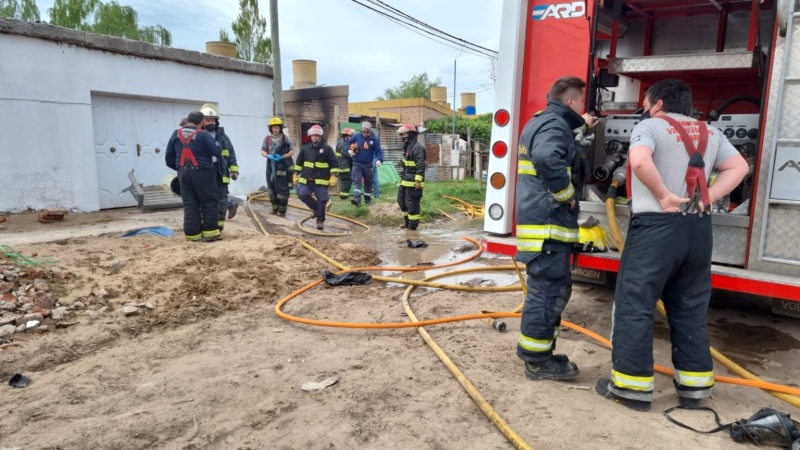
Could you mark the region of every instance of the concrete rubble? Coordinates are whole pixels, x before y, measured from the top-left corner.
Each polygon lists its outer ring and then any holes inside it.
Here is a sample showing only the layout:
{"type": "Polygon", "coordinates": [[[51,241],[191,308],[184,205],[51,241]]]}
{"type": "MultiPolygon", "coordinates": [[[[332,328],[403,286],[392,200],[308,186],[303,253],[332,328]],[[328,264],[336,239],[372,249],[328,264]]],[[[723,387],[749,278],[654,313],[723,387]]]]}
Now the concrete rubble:
{"type": "MultiPolygon", "coordinates": [[[[75,319],[81,316],[93,321],[114,308],[108,304],[108,297],[113,297],[105,288],[93,287],[89,295],[71,300],[60,300],[53,291],[49,280],[65,279],[66,274],[33,267],[20,267],[9,264],[0,264],[0,343],[12,340],[15,334],[27,332],[43,333],[60,328],[66,328],[76,324],[75,319]]],[[[156,307],[147,301],[140,303],[125,303],[121,310],[125,317],[140,315],[141,309],[152,310],[156,307]]]]}

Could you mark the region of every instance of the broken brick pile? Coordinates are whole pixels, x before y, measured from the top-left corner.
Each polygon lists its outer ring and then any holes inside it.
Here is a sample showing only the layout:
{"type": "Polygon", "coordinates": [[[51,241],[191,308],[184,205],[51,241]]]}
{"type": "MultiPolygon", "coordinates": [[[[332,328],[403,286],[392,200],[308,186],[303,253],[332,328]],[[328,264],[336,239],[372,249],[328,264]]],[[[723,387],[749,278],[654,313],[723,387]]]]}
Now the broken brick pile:
{"type": "Polygon", "coordinates": [[[47,281],[48,274],[41,270],[35,270],[27,271],[23,268],[11,265],[0,265],[0,339],[7,338],[14,334],[28,331],[33,332],[46,332],[50,329],[56,327],[58,321],[62,321],[68,314],[67,309],[59,305],[57,297],[51,291],[47,281]]]}

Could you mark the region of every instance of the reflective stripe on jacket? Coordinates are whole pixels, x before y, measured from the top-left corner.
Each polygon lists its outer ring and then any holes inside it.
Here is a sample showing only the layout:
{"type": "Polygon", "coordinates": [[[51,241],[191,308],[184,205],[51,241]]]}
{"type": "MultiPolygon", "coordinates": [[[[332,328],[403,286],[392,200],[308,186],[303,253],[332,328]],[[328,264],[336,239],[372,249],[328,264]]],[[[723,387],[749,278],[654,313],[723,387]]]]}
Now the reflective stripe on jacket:
{"type": "Polygon", "coordinates": [[[404,152],[403,167],[401,175],[401,181],[400,185],[406,187],[414,187],[416,181],[420,181],[424,187],[424,179],[426,167],[426,159],[425,148],[416,140],[408,143],[404,152]]]}
{"type": "Polygon", "coordinates": [[[576,197],[571,175],[572,163],[578,151],[573,130],[586,124],[583,118],[561,102],[550,101],[546,109],[536,114],[524,127],[520,139],[518,151],[517,202],[516,208],[517,220],[516,232],[517,242],[517,260],[526,263],[530,261],[543,251],[571,251],[574,243],[579,242],[578,215],[578,205],[571,209],[570,202],[576,197]]]}
{"type": "Polygon", "coordinates": [[[316,146],[310,141],[303,145],[296,161],[296,165],[300,167],[300,172],[297,180],[301,184],[313,183],[319,185],[329,185],[329,179],[331,175],[331,169],[335,167],[337,162],[333,149],[322,141],[316,146]]]}

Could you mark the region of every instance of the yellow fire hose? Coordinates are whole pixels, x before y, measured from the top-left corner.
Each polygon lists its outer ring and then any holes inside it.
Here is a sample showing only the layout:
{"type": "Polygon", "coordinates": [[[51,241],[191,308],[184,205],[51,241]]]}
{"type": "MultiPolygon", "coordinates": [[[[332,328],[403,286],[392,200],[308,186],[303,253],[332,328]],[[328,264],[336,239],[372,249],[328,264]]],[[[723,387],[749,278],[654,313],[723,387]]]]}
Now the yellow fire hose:
{"type": "MultiPolygon", "coordinates": [[[[525,291],[527,286],[516,262],[513,265],[462,269],[425,278],[421,281],[393,277],[373,276],[375,280],[409,285],[404,295],[404,306],[412,322],[394,323],[347,323],[317,320],[297,317],[285,313],[281,309],[288,301],[321,284],[323,280],[317,280],[281,299],[275,306],[275,311],[278,316],[291,321],[312,325],[354,328],[417,328],[426,342],[453,374],[458,381],[492,422],[517,449],[527,449],[532,448],[509,427],[507,423],[494,410],[444,352],[422,328],[424,326],[468,320],[482,320],[514,317],[519,318],[522,304],[510,312],[498,312],[475,314],[419,321],[410,309],[408,301],[411,292],[419,286],[462,291],[494,292],[525,291]],[[471,287],[438,283],[431,283],[434,279],[453,275],[483,271],[505,271],[515,269],[522,283],[518,286],[494,287],[471,287]]],[[[455,266],[474,259],[483,252],[478,242],[470,238],[463,238],[475,244],[477,249],[474,253],[462,260],[436,266],[416,267],[381,267],[349,268],[326,255],[301,239],[291,236],[282,236],[291,238],[327,262],[340,269],[340,273],[353,270],[411,272],[455,266]]],[[[715,376],[715,381],[798,395],[800,395],[800,389],[768,383],[763,381],[743,380],[734,378],[715,376]]],[[[590,331],[563,320],[562,325],[585,334],[609,347],[611,342],[590,331]]],[[[250,199],[247,204],[250,214],[257,226],[265,235],[270,235],[253,210],[250,199]]],[[[656,365],[657,372],[672,374],[672,370],[656,365]]]]}
{"type": "MultiPolygon", "coordinates": [[[[731,372],[745,379],[755,381],[763,382],[764,380],[735,363],[722,354],[713,347],[710,347],[712,357],[731,372]]],[[[609,226],[612,236],[618,247],[619,252],[623,253],[624,243],[617,221],[615,210],[615,200],[612,196],[606,199],[606,208],[609,226]]],[[[800,409],[800,398],[782,393],[767,390],[767,392],[777,398],[800,409]]],[[[667,316],[665,308],[661,299],[659,299],[656,306],[659,312],[665,317],[667,316]]],[[[619,180],[614,180],[611,185],[614,190],[620,185],[619,180]]]]}

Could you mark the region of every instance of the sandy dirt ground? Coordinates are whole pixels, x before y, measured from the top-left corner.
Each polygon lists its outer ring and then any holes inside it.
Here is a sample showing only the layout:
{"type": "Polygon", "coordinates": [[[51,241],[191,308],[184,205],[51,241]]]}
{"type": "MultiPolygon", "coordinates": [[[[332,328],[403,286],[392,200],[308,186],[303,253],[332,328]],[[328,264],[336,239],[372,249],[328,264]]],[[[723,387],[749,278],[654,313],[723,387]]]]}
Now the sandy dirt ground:
{"type": "MultiPolygon", "coordinates": [[[[289,237],[263,236],[244,212],[227,223],[225,240],[213,243],[187,243],[180,237],[143,236],[119,238],[123,231],[157,224],[179,229],[182,211],[143,214],[131,209],[90,214],[69,214],[63,223],[37,224],[34,214],[12,215],[0,231],[0,241],[24,255],[54,256],[58,264],[26,269],[25,283],[43,277],[68,313],[61,326],[46,318],[49,331],[14,334],[15,345],[0,349],[0,448],[40,449],[501,449],[513,448],[482,413],[414,329],[380,330],[325,328],[292,323],[275,316],[276,301],[333,269],[289,237]],[[31,377],[28,388],[12,389],[6,382],[14,372],[31,377]],[[333,377],[338,381],[325,389],[307,392],[300,385],[333,377]],[[154,309],[140,307],[138,315],[127,317],[121,311],[126,304],[152,303],[154,309]]],[[[582,369],[576,382],[529,382],[514,352],[520,321],[511,319],[504,334],[476,321],[429,327],[429,332],[514,430],[535,449],[727,449],[737,445],[724,433],[702,436],[665,421],[661,412],[677,403],[670,379],[659,374],[652,411],[640,414],[601,398],[592,391],[596,380],[610,372],[610,352],[583,335],[563,330],[557,346],[582,369]]],[[[798,386],[800,322],[770,314],[767,302],[718,294],[708,315],[713,346],[769,381],[798,386]]],[[[480,223],[423,229],[418,236],[432,245],[418,251],[405,248],[405,236],[395,230],[375,228],[368,235],[334,240],[306,236],[307,241],[348,266],[442,263],[464,258],[471,251],[460,235],[480,236],[480,223]]],[[[329,321],[407,322],[401,301],[403,286],[373,282],[365,286],[315,288],[286,305],[287,313],[329,321]]],[[[419,319],[514,308],[521,300],[521,292],[483,293],[417,289],[411,299],[419,319]]],[[[605,336],[609,335],[613,292],[609,288],[577,283],[564,318],[605,336]]],[[[768,405],[800,417],[800,411],[763,392],[719,383],[710,402],[726,422],[743,418],[768,405]]],[[[484,286],[516,284],[515,274],[469,274],[440,280],[444,282],[484,286]]],[[[658,363],[671,367],[668,326],[659,316],[656,327],[655,356],[658,363]]],[[[707,430],[714,424],[709,413],[679,412],[675,417],[707,430]]],[[[269,229],[297,232],[290,219],[273,219],[269,229]]],[[[462,267],[508,263],[487,255],[462,267]]],[[[721,366],[715,367],[718,374],[731,375],[721,366]]]]}

